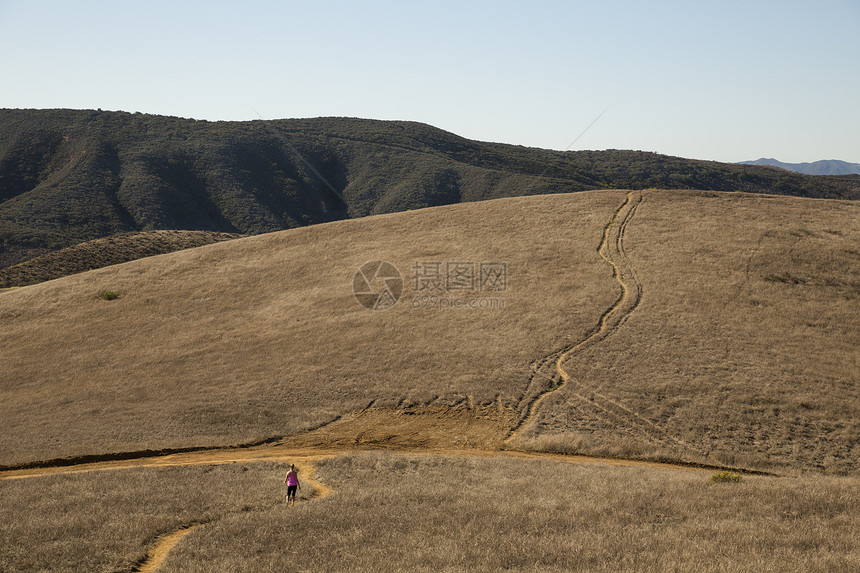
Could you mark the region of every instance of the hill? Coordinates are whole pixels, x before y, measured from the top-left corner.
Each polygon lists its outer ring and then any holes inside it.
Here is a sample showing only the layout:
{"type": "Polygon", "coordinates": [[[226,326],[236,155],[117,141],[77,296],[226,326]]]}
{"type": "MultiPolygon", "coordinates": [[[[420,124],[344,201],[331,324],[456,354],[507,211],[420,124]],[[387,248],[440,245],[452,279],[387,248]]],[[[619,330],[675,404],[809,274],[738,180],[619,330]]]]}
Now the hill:
{"type": "Polygon", "coordinates": [[[813,162],[795,163],[784,163],[772,158],[761,158],[757,160],[741,162],[738,164],[745,165],[765,165],[777,167],[798,173],[810,175],[839,175],[860,174],[860,164],[836,160],[821,160],[813,162]]]}
{"type": "Polygon", "coordinates": [[[691,160],[635,151],[561,152],[473,141],[420,123],[336,118],[234,122],[211,122],[149,115],[89,110],[0,110],[0,267],[10,266],[53,250],[123,232],[170,229],[256,234],[368,215],[495,198],[607,188],[690,188],[850,199],[860,198],[860,176],[814,178],[768,168],[691,160]]]}
{"type": "Polygon", "coordinates": [[[782,470],[800,468],[842,473],[860,470],[860,390],[858,386],[860,326],[860,203],[760,195],[670,191],[626,192],[605,190],[468,203],[336,222],[233,240],[130,262],[0,293],[0,329],[4,334],[4,377],[0,392],[0,464],[15,464],[72,456],[275,441],[296,446],[411,447],[554,450],[782,470]],[[401,298],[394,306],[361,293],[387,293],[401,298]],[[114,301],[98,297],[103,288],[120,294],[114,301]],[[373,260],[389,261],[397,273],[373,260]]]}
{"type": "Polygon", "coordinates": [[[216,242],[238,238],[243,235],[202,231],[174,231],[148,231],[124,233],[86,242],[49,253],[10,267],[0,269],[0,289],[5,288],[24,286],[141,258],[200,246],[216,242]]]}

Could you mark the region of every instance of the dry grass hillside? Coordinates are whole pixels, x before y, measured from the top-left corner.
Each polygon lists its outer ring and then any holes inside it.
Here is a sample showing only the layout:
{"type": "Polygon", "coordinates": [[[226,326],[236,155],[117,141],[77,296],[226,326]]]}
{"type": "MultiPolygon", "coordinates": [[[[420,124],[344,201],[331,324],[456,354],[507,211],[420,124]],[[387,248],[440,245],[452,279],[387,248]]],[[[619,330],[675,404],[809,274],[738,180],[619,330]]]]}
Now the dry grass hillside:
{"type": "Polygon", "coordinates": [[[836,472],[857,471],[860,458],[860,249],[860,206],[850,203],[729,194],[654,192],[647,192],[624,236],[625,253],[634,267],[641,290],[641,301],[613,335],[564,362],[573,382],[548,397],[522,445],[545,448],[600,451],[609,455],[651,451],[674,459],[696,452],[714,463],[756,467],[803,467],[836,472]]]}
{"type": "Polygon", "coordinates": [[[10,267],[0,269],[0,288],[7,288],[30,285],[74,274],[142,258],[176,251],[241,237],[239,234],[204,231],[156,230],[125,233],[85,242],[53,252],[48,253],[10,267]]]}
{"type": "Polygon", "coordinates": [[[114,266],[0,294],[0,321],[4,352],[0,449],[5,464],[70,456],[152,448],[243,443],[302,432],[366,409],[368,416],[358,429],[341,431],[350,442],[420,444],[439,441],[440,430],[448,447],[498,446],[513,422],[527,386],[530,363],[564,340],[582,337],[616,295],[610,270],[594,251],[602,230],[624,198],[624,192],[608,191],[578,195],[507,199],[345,221],[236,240],[114,266]],[[412,266],[417,262],[507,263],[507,290],[482,293],[489,299],[504,298],[504,308],[438,310],[413,308],[412,266]],[[377,259],[391,261],[404,276],[404,300],[388,311],[370,311],[358,304],[352,292],[354,274],[364,263],[377,259]],[[120,295],[113,301],[99,298],[103,289],[120,295]],[[400,423],[396,435],[386,429],[394,417],[400,423]],[[399,417],[403,411],[422,411],[426,416],[399,417]]]}
{"type": "Polygon", "coordinates": [[[0,294],[3,365],[0,463],[13,464],[62,457],[158,448],[236,444],[284,437],[285,443],[485,448],[528,447],[776,468],[786,466],[854,473],[860,454],[860,391],[857,378],[860,341],[860,205],[851,202],[688,192],[647,191],[630,197],[621,190],[495,200],[338,222],[231,241],[123,264],[0,294]],[[430,263],[506,263],[507,289],[472,293],[494,308],[426,308],[412,280],[426,278],[430,263]],[[403,299],[390,310],[368,311],[353,298],[354,274],[365,262],[388,260],[404,275],[403,299]],[[120,295],[115,301],[99,298],[105,289],[120,295]]]}

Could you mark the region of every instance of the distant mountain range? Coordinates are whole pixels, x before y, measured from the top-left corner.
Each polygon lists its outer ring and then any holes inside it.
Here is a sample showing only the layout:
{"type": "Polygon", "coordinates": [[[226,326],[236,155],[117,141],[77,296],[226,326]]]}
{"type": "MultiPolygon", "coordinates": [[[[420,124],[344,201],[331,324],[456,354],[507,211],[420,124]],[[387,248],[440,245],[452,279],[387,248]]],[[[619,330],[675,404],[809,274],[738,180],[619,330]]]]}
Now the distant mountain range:
{"type": "Polygon", "coordinates": [[[124,232],[173,229],[256,234],[334,220],[491,198],[611,188],[654,188],[735,191],[860,200],[860,176],[813,177],[765,167],[692,160],[646,152],[616,150],[564,152],[469,140],[428,125],[414,122],[334,118],[216,122],[133,113],[90,110],[0,110],[0,268],[85,241],[124,232]]]}
{"type": "Polygon", "coordinates": [[[777,167],[798,173],[810,175],[837,175],[860,174],[860,164],[847,162],[838,160],[821,160],[813,162],[795,163],[784,163],[772,158],[761,158],[756,160],[740,162],[739,164],[746,165],[765,165],[777,167]]]}

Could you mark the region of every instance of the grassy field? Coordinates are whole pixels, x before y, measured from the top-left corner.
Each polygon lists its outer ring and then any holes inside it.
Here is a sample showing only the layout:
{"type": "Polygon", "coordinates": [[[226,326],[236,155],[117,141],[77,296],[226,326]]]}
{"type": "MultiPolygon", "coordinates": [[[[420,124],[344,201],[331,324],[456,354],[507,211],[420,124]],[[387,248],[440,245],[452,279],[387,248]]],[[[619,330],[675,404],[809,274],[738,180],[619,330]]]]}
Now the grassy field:
{"type": "MultiPolygon", "coordinates": [[[[415,455],[379,452],[345,455],[314,462],[317,478],[334,489],[332,495],[287,509],[283,502],[283,463],[240,463],[216,466],[136,469],[0,480],[0,546],[0,569],[7,571],[131,571],[159,536],[192,523],[207,523],[177,543],[159,571],[588,571],[854,571],[860,564],[860,486],[856,478],[822,477],[793,478],[743,477],[740,483],[711,483],[712,472],[477,455],[415,455]]],[[[299,499],[307,499],[310,492],[306,482],[299,499]]]]}
{"type": "Polygon", "coordinates": [[[0,544],[3,548],[0,571],[128,571],[146,555],[147,548],[159,535],[193,523],[205,523],[234,512],[245,512],[278,507],[284,502],[273,486],[281,472],[269,463],[236,466],[215,466],[203,468],[169,468],[98,472],[1,481],[3,522],[0,526],[0,544]],[[267,482],[272,490],[265,492],[261,486],[267,482]]]}
{"type": "Polygon", "coordinates": [[[4,338],[0,464],[16,464],[60,457],[174,447],[213,446],[277,439],[299,446],[356,445],[498,449],[538,395],[559,381],[535,375],[544,357],[570,348],[593,332],[601,316],[624,297],[624,307],[602,341],[567,356],[562,364],[572,382],[545,396],[509,446],[635,457],[653,457],[792,472],[806,470],[850,473],[858,470],[860,299],[860,205],[850,202],[692,192],[645,191],[615,241],[626,266],[621,284],[596,249],[626,198],[622,190],[506,199],[345,221],[232,241],[132,262],[0,294],[0,325],[4,338]],[[506,291],[471,294],[504,300],[502,306],[480,309],[415,308],[414,266],[424,262],[505,262],[509,277],[506,291]],[[404,278],[403,299],[391,310],[370,312],[352,298],[353,276],[362,263],[379,258],[393,262],[404,278]],[[106,289],[119,295],[114,301],[99,297],[106,289]],[[639,299],[623,293],[636,285],[639,299]]]}

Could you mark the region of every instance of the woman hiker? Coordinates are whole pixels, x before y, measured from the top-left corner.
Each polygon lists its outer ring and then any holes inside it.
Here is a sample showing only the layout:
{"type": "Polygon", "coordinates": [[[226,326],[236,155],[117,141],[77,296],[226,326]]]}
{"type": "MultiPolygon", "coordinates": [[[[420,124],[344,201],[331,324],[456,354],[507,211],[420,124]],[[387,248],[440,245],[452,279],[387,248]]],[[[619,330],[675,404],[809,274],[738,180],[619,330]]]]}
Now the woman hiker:
{"type": "Polygon", "coordinates": [[[289,506],[294,505],[295,501],[296,491],[301,488],[297,475],[298,471],[291,462],[290,468],[285,477],[284,483],[287,483],[287,502],[289,506]]]}

